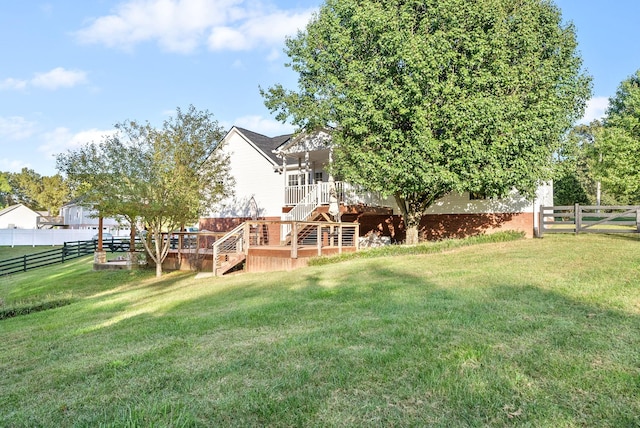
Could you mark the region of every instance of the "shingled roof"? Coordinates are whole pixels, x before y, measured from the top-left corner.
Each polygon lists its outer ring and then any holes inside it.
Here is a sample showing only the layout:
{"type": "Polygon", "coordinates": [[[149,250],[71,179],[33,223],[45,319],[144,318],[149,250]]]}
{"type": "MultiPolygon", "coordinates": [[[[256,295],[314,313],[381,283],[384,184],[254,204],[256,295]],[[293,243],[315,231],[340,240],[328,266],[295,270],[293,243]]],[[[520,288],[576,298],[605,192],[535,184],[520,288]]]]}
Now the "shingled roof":
{"type": "Polygon", "coordinates": [[[274,137],[270,137],[236,126],[237,129],[257,147],[270,159],[277,164],[281,161],[279,159],[273,152],[273,150],[280,146],[291,138],[292,134],[287,134],[274,137]]]}

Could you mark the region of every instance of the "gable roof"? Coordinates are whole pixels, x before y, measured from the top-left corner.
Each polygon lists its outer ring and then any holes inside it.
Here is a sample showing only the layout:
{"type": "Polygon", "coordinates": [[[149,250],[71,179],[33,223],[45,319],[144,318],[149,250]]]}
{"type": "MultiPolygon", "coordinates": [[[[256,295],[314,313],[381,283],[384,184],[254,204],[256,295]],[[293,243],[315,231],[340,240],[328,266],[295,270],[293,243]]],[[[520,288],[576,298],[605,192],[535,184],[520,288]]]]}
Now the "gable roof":
{"type": "Polygon", "coordinates": [[[0,216],[2,216],[22,207],[23,208],[37,216],[39,216],[40,215],[36,212],[32,210],[23,204],[19,203],[21,204],[17,204],[9,206],[1,210],[0,211],[0,216]]]}
{"type": "Polygon", "coordinates": [[[234,126],[235,128],[267,158],[275,164],[279,164],[280,160],[274,152],[272,151],[283,144],[291,138],[293,134],[287,134],[274,137],[269,137],[240,127],[234,126]]]}
{"type": "Polygon", "coordinates": [[[309,151],[329,150],[332,142],[331,133],[328,129],[319,128],[313,132],[303,132],[293,137],[293,136],[276,149],[276,153],[279,155],[287,155],[309,151]]]}

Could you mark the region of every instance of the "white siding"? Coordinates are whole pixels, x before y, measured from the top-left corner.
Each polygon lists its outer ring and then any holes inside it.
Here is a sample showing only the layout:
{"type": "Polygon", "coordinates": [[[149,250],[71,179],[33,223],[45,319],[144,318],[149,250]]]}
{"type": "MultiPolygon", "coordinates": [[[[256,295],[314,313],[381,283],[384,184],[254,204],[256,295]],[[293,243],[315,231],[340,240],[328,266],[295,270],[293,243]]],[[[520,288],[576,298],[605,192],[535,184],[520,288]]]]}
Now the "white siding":
{"type": "Polygon", "coordinates": [[[27,207],[19,204],[18,206],[6,213],[0,216],[0,229],[5,229],[9,228],[14,229],[37,229],[37,218],[40,216],[35,212],[27,207]]]}
{"type": "Polygon", "coordinates": [[[515,192],[511,197],[503,199],[489,199],[471,200],[468,193],[459,194],[455,193],[450,194],[445,197],[440,199],[427,210],[427,214],[463,214],[486,213],[513,213],[532,212],[533,204],[515,192]]]}
{"type": "MultiPolygon", "coordinates": [[[[61,207],[60,214],[63,218],[63,222],[71,229],[77,229],[81,230],[85,229],[92,230],[98,230],[99,218],[94,215],[98,214],[92,209],[78,205],[71,204],[61,207]]],[[[126,224],[120,225],[116,219],[112,218],[103,218],[103,230],[107,231],[116,235],[119,231],[121,229],[128,233],[129,228],[126,224]]]]}
{"type": "Polygon", "coordinates": [[[211,213],[211,217],[251,217],[249,202],[253,196],[258,208],[258,217],[280,217],[284,203],[284,178],[281,174],[274,172],[274,163],[268,159],[254,146],[240,135],[234,128],[227,136],[219,150],[222,150],[229,155],[230,172],[235,181],[234,191],[236,195],[221,202],[219,207],[214,208],[211,213]]]}
{"type": "MultiPolygon", "coordinates": [[[[553,186],[551,182],[540,186],[537,190],[534,202],[527,200],[514,191],[511,196],[503,199],[491,199],[471,200],[469,193],[465,193],[461,194],[455,193],[450,194],[440,199],[427,210],[426,214],[450,214],[521,213],[538,213],[540,205],[553,205],[553,186]]],[[[401,211],[396,211],[397,207],[393,204],[394,212],[399,214],[401,211]]]]}

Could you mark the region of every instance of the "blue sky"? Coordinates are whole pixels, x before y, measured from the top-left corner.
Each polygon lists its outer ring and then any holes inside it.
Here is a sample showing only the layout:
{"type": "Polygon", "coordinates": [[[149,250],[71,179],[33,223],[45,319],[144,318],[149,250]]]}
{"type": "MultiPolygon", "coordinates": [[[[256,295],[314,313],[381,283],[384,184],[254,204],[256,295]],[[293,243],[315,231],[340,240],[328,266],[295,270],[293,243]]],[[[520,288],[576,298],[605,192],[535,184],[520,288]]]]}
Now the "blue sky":
{"type": "MultiPolygon", "coordinates": [[[[98,141],[111,131],[114,123],[133,119],[159,125],[179,107],[185,108],[192,103],[196,108],[210,110],[224,128],[239,125],[270,136],[290,132],[292,128],[275,121],[264,105],[257,89],[279,83],[295,88],[296,77],[284,64],[287,60],[282,51],[284,36],[295,34],[321,4],[320,0],[24,0],[5,2],[0,9],[0,37],[3,55],[0,70],[0,171],[17,171],[28,166],[44,176],[56,173],[54,155],[93,140],[98,141]]],[[[588,119],[600,116],[620,82],[640,68],[640,27],[637,23],[640,7],[639,0],[556,0],[565,20],[575,23],[585,67],[594,79],[594,97],[587,112],[588,119]]]]}

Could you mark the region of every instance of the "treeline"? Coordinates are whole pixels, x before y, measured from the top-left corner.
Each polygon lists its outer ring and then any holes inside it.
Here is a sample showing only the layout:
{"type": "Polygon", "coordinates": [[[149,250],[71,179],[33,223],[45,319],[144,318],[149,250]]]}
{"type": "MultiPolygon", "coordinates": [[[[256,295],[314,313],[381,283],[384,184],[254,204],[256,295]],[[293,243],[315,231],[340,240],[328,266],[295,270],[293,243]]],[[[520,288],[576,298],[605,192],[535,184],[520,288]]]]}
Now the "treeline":
{"type": "Polygon", "coordinates": [[[15,173],[9,172],[0,172],[0,208],[2,208],[20,203],[36,211],[46,211],[53,215],[57,215],[61,207],[72,198],[71,190],[67,182],[62,175],[58,174],[51,176],[43,176],[31,169],[27,168],[23,168],[20,172],[15,173]]]}
{"type": "Polygon", "coordinates": [[[576,126],[568,135],[557,157],[557,165],[554,182],[554,201],[555,205],[587,204],[616,205],[614,204],[635,205],[640,204],[640,71],[638,71],[620,84],[615,96],[611,98],[604,118],[585,125],[576,126]]]}

